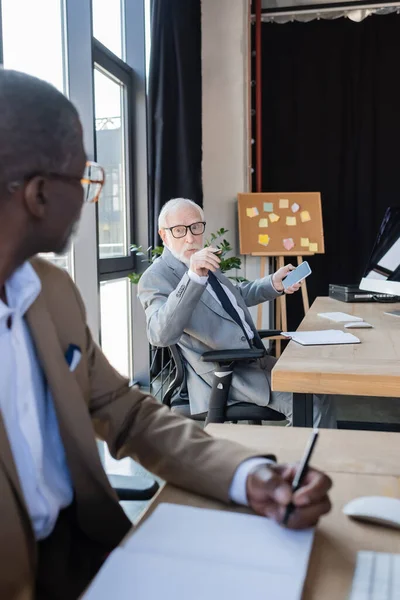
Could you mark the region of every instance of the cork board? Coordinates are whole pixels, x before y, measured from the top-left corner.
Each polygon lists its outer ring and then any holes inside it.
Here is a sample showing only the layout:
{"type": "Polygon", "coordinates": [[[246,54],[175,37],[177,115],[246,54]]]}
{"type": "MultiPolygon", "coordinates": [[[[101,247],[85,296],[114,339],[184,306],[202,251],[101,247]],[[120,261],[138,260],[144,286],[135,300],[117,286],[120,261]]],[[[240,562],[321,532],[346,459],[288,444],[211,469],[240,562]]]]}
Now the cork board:
{"type": "Polygon", "coordinates": [[[249,254],[261,256],[292,256],[320,254],[325,253],[322,215],[321,196],[319,192],[301,193],[238,193],[238,207],[240,250],[241,254],[249,254]]]}

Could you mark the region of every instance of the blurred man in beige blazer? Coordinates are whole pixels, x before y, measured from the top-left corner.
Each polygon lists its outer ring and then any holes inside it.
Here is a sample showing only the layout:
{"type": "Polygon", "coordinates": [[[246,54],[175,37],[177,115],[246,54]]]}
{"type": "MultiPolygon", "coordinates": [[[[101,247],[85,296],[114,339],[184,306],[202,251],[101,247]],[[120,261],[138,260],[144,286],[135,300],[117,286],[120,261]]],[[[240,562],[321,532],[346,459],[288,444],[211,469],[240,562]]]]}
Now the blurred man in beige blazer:
{"type": "MultiPolygon", "coordinates": [[[[7,600],[68,600],[78,598],[108,554],[131,528],[103,471],[94,436],[105,440],[114,458],[132,457],[171,483],[228,502],[248,504],[257,512],[281,522],[286,506],[292,498],[290,485],[294,467],[271,464],[267,457],[254,457],[254,452],[237,444],[211,438],[193,423],[175,415],[150,396],[128,386],[129,382],[111,367],[87,329],[84,305],[69,275],[34,255],[43,252],[60,252],[65,248],[85,202],[98,199],[103,177],[101,168],[93,164],[87,167],[79,118],[73,105],[52,86],[21,73],[0,70],[0,365],[1,378],[0,401],[0,598],[7,600]]],[[[297,528],[313,525],[329,508],[329,477],[310,469],[304,487],[292,497],[296,508],[287,526],[297,528]]]]}

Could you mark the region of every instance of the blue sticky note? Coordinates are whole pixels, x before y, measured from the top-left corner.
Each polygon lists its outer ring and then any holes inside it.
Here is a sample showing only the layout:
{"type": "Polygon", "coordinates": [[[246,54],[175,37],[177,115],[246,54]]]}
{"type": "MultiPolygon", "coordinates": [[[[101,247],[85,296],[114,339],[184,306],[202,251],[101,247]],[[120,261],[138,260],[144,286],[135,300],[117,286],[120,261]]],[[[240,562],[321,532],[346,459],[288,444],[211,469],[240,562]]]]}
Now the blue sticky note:
{"type": "Polygon", "coordinates": [[[274,209],[273,204],[272,202],[264,202],[264,212],[272,213],[274,209]]]}

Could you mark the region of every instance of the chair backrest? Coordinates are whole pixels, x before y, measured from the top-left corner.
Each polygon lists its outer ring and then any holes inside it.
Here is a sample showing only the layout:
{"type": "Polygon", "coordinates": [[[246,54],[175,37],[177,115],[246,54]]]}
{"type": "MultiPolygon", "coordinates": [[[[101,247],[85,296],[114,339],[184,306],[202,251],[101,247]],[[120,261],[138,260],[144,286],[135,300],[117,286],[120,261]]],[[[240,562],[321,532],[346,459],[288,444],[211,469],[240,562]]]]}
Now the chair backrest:
{"type": "Polygon", "coordinates": [[[162,402],[168,406],[177,401],[181,401],[182,404],[188,404],[189,400],[186,381],[186,370],[184,362],[177,345],[172,345],[167,348],[174,364],[174,368],[171,373],[172,379],[165,393],[162,398],[162,402]]]}

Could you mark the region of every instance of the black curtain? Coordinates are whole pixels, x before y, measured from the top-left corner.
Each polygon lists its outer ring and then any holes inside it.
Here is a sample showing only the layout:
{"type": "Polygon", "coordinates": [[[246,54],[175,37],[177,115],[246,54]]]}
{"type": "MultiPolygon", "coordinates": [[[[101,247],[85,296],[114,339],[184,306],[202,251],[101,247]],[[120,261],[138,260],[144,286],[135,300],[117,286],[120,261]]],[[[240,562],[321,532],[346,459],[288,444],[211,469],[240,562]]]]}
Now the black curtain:
{"type": "Polygon", "coordinates": [[[202,159],[201,86],[201,7],[200,0],[153,0],[151,18],[151,47],[148,108],[149,134],[149,236],[151,245],[158,244],[157,220],[160,209],[172,197],[187,197],[202,205],[201,163],[202,159]]]}
{"type": "MultiPolygon", "coordinates": [[[[399,204],[400,86],[399,82],[400,32],[400,16],[394,15],[372,16],[359,23],[343,18],[329,21],[317,20],[308,23],[262,24],[263,111],[263,191],[321,191],[322,199],[326,254],[313,256],[309,261],[314,272],[307,282],[311,301],[318,295],[328,295],[328,283],[359,283],[386,208],[399,204]]],[[[289,299],[289,328],[297,326],[302,316],[301,297],[289,299]]]]}

